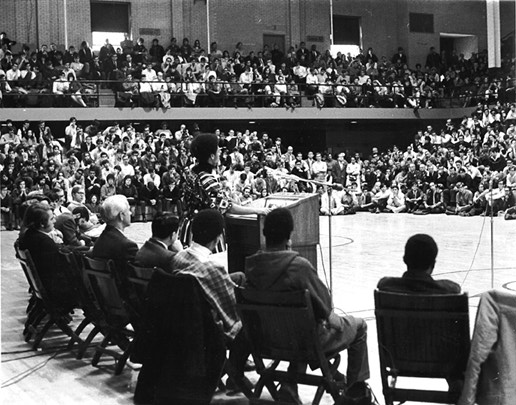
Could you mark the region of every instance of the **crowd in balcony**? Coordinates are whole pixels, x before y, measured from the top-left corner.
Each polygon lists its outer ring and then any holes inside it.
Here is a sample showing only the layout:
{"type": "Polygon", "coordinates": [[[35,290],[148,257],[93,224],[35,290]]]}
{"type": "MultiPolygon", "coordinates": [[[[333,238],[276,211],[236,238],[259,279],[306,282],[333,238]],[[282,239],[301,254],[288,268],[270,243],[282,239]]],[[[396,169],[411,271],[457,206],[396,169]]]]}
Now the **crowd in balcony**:
{"type": "MultiPolygon", "coordinates": [[[[458,121],[447,120],[441,128],[428,127],[420,129],[407,149],[394,146],[383,152],[374,147],[369,154],[342,152],[336,156],[322,151],[309,151],[305,155],[291,145],[286,145],[278,135],[242,129],[217,130],[221,155],[218,173],[228,199],[244,206],[256,199],[276,192],[297,192],[320,193],[321,214],[353,214],[358,211],[428,214],[442,213],[465,216],[486,215],[503,216],[507,219],[516,218],[516,105],[498,103],[490,107],[480,105],[473,114],[458,121]]],[[[113,123],[104,126],[97,121],[81,123],[73,116],[63,133],[58,133],[43,121],[36,124],[27,120],[17,127],[10,119],[4,123],[0,139],[1,199],[2,222],[4,227],[11,229],[20,225],[20,207],[34,196],[62,190],[62,207],[84,205],[93,214],[98,212],[99,204],[110,195],[123,194],[129,199],[136,220],[144,220],[162,210],[172,210],[181,215],[181,188],[185,173],[195,162],[190,152],[190,143],[199,130],[198,126],[169,128],[166,121],[156,129],[145,123],[137,125],[113,123]]]]}
{"type": "Polygon", "coordinates": [[[262,50],[245,51],[242,43],[238,42],[233,50],[220,50],[214,41],[206,50],[197,39],[191,44],[187,37],[179,43],[175,37],[164,47],[156,37],[149,45],[141,37],[135,43],[127,36],[117,48],[107,40],[98,53],[94,52],[85,40],[78,47],[72,46],[63,52],[53,43],[33,50],[24,44],[18,54],[13,54],[11,47],[16,43],[1,32],[0,67],[0,103],[4,106],[98,106],[97,81],[114,91],[117,106],[128,107],[224,106],[271,107],[297,108],[305,96],[309,104],[318,107],[375,107],[424,108],[457,106],[464,107],[485,103],[506,102],[514,99],[514,60],[505,58],[500,69],[488,69],[487,52],[473,53],[468,60],[462,54],[438,52],[431,46],[425,62],[409,65],[405,51],[400,46],[392,57],[377,56],[372,47],[355,55],[331,54],[329,50],[319,50],[315,44],[308,46],[303,42],[283,52],[277,44],[265,45],[262,50]]]}

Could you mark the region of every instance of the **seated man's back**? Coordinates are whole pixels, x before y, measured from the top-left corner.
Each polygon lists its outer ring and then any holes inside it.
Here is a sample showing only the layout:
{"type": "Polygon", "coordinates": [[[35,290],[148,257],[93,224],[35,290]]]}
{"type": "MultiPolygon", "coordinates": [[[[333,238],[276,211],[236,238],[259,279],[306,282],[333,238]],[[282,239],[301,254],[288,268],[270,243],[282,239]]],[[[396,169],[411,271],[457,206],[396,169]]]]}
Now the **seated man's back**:
{"type": "MultiPolygon", "coordinates": [[[[311,297],[318,326],[319,339],[322,347],[325,352],[348,349],[348,357],[347,380],[349,387],[356,383],[357,387],[369,378],[369,372],[367,348],[367,326],[364,320],[350,316],[338,316],[333,312],[331,297],[327,288],[317,275],[316,271],[308,260],[302,257],[296,252],[290,250],[290,237],[294,227],[292,215],[286,208],[279,208],[270,212],[265,219],[263,231],[266,241],[266,249],[248,257],[246,261],[246,287],[260,290],[281,291],[308,290],[311,297]]],[[[291,367],[302,373],[306,365],[291,363],[291,367]]],[[[283,384],[281,389],[289,392],[298,391],[296,387],[283,384]]]]}
{"type": "Polygon", "coordinates": [[[91,253],[91,257],[101,259],[110,259],[114,260],[119,269],[124,269],[127,261],[133,260],[138,250],[137,244],[129,239],[124,234],[124,229],[131,225],[131,213],[129,204],[126,197],[121,195],[116,195],[107,198],[103,203],[101,208],[106,225],[106,227],[95,243],[91,253]]]}
{"type": "Polygon", "coordinates": [[[385,277],[380,280],[377,286],[378,290],[399,293],[432,294],[457,294],[461,292],[461,287],[455,282],[448,280],[434,280],[431,275],[433,271],[438,251],[437,245],[431,236],[424,234],[416,234],[409,238],[405,247],[404,261],[407,266],[407,270],[402,277],[385,277]]]}
{"type": "Polygon", "coordinates": [[[217,245],[223,233],[224,227],[224,220],[221,214],[215,210],[201,210],[194,218],[192,225],[192,243],[190,247],[176,254],[172,263],[173,273],[191,275],[196,278],[207,300],[213,309],[214,320],[220,323],[227,340],[232,340],[236,337],[242,326],[236,310],[236,301],[234,291],[234,283],[224,267],[218,264],[210,258],[212,251],[217,245]]]}
{"type": "Polygon", "coordinates": [[[157,213],[152,222],[152,236],[141,248],[137,253],[134,260],[135,264],[139,266],[149,268],[158,267],[166,271],[172,271],[172,261],[176,252],[169,250],[171,246],[177,247],[177,232],[179,224],[179,219],[171,213],[157,213]]]}

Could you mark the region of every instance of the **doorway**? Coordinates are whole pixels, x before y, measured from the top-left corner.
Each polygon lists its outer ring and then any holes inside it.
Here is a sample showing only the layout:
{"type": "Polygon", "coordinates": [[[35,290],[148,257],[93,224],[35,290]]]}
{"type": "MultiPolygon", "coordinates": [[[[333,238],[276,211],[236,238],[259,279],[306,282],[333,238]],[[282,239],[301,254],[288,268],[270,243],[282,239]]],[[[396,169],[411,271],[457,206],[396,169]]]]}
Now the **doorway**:
{"type": "Polygon", "coordinates": [[[464,54],[465,59],[471,58],[472,54],[478,52],[478,40],[477,36],[473,35],[458,34],[450,33],[440,33],[440,48],[441,54],[444,50],[446,55],[449,59],[455,50],[456,55],[464,54]]]}
{"type": "Polygon", "coordinates": [[[271,51],[272,51],[274,44],[277,44],[280,51],[284,54],[285,54],[285,35],[269,34],[263,34],[263,44],[264,48],[267,45],[271,51]]]}

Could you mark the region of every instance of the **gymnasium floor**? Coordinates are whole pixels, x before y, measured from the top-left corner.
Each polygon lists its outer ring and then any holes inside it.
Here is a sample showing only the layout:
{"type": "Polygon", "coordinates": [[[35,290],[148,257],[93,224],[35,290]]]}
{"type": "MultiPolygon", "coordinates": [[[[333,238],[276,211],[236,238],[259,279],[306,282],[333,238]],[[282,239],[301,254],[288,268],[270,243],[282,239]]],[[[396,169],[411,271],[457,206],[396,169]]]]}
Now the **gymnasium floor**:
{"type": "MultiPolygon", "coordinates": [[[[423,232],[432,235],[436,240],[440,249],[434,274],[438,278],[447,278],[459,283],[470,296],[470,321],[473,326],[479,293],[491,288],[491,226],[489,218],[476,217],[422,216],[360,213],[354,216],[331,218],[332,240],[332,266],[330,266],[328,246],[328,217],[320,217],[321,241],[319,276],[333,286],[336,311],[366,318],[368,327],[369,361],[372,375],[369,382],[380,403],[383,404],[378,365],[378,355],[374,314],[373,292],[377,282],[383,275],[398,276],[405,270],[402,259],[405,240],[413,234],[423,232]]],[[[106,357],[97,369],[90,365],[91,350],[83,360],[75,360],[73,353],[62,350],[65,343],[58,335],[43,341],[42,350],[35,352],[23,341],[21,333],[24,320],[27,295],[27,284],[19,265],[15,260],[12,245],[18,233],[12,232],[1,232],[1,347],[2,353],[0,402],[8,404],[114,404],[132,404],[132,387],[136,374],[128,366],[120,376],[113,376],[113,361],[106,357]]],[[[500,288],[505,285],[516,290],[516,221],[506,221],[501,218],[494,218],[494,286],[500,288]]],[[[127,236],[141,244],[150,236],[150,223],[136,223],[127,229],[127,236]]],[[[248,404],[244,396],[230,397],[217,392],[212,404],[248,404]]],[[[305,404],[312,403],[313,389],[301,387],[300,396],[305,404]]],[[[325,395],[321,404],[334,404],[329,395],[325,395]]],[[[345,355],[340,369],[345,371],[345,355]]],[[[438,382],[432,386],[446,386],[438,382]]],[[[257,378],[251,373],[251,379],[257,378]]]]}

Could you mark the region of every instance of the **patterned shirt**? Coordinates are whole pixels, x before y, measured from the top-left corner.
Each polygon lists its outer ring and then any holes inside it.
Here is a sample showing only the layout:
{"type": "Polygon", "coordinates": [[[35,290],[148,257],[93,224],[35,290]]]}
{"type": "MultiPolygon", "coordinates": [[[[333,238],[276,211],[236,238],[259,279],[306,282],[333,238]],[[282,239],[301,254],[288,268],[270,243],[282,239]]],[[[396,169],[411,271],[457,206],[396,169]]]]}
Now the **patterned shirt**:
{"type": "Polygon", "coordinates": [[[182,189],[182,198],[186,216],[187,218],[192,219],[197,212],[203,209],[217,209],[223,214],[230,209],[232,203],[229,195],[224,190],[216,175],[203,171],[197,174],[188,169],[184,174],[182,189]]]}
{"type": "Polygon", "coordinates": [[[173,274],[187,274],[196,278],[200,285],[205,297],[212,308],[212,315],[214,316],[215,322],[219,324],[227,338],[233,340],[240,330],[242,326],[236,310],[236,301],[234,291],[235,285],[224,268],[210,259],[211,252],[206,248],[192,241],[192,246],[178,253],[174,257],[172,266],[174,269],[173,274]]]}

